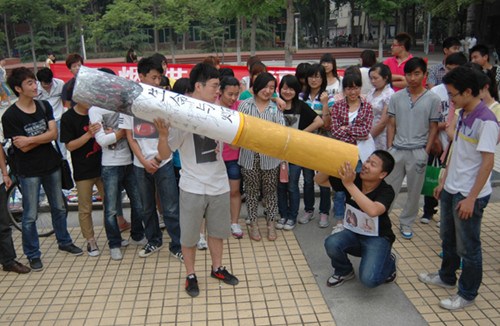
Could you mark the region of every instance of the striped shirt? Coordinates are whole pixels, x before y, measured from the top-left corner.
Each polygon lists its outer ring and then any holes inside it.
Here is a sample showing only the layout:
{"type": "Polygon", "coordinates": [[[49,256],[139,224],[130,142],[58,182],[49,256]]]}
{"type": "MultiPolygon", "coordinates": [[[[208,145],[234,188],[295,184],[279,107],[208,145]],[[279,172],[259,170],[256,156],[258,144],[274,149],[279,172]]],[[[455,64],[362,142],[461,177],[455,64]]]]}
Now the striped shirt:
{"type": "MultiPolygon", "coordinates": [[[[242,101],[238,107],[238,111],[251,116],[283,125],[285,125],[285,122],[283,114],[276,106],[273,102],[269,102],[269,103],[265,110],[261,113],[256,106],[254,98],[253,97],[243,101],[242,101]]],[[[280,159],[273,158],[267,155],[261,154],[247,149],[241,148],[238,163],[241,167],[248,169],[252,169],[255,154],[260,156],[260,168],[263,170],[270,170],[278,167],[281,161],[280,159]]]]}

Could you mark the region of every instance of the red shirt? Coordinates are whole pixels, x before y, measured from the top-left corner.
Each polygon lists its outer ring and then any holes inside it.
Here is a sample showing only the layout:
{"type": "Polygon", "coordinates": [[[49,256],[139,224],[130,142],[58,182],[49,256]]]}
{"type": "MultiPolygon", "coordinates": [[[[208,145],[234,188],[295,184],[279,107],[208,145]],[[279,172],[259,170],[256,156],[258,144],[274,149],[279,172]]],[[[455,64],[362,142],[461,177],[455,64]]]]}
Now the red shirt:
{"type": "MultiPolygon", "coordinates": [[[[409,59],[413,58],[413,54],[409,54],[409,55],[403,62],[399,63],[398,64],[398,59],[394,56],[387,59],[383,62],[383,63],[389,67],[392,74],[393,75],[398,75],[405,76],[404,69],[406,63],[409,59]]],[[[402,88],[395,87],[393,86],[394,91],[396,92],[402,88]]]]}

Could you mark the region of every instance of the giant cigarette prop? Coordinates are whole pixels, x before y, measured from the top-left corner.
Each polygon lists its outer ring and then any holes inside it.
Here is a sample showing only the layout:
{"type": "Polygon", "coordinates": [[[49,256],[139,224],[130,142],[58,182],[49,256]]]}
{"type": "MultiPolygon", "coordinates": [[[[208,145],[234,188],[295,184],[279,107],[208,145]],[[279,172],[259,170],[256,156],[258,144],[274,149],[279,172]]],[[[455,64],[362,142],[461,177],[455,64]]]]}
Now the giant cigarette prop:
{"type": "Polygon", "coordinates": [[[333,176],[338,176],[338,169],[348,160],[354,168],[358,160],[358,150],[356,146],[329,138],[287,127],[251,116],[213,104],[151,86],[136,83],[127,79],[93,69],[81,67],[77,76],[73,97],[76,102],[86,103],[140,118],[151,122],[158,117],[167,119],[173,127],[208,137],[287,161],[300,166],[326,173],[333,176]]]}

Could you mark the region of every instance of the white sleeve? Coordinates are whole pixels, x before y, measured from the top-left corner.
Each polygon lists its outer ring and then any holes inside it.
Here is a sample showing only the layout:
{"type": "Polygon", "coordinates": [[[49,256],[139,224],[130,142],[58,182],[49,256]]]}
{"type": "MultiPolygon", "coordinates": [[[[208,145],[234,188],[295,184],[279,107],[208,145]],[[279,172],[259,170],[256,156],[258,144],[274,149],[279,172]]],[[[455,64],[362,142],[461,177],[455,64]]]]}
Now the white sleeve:
{"type": "Polygon", "coordinates": [[[132,130],[133,128],[133,117],[128,115],[122,114],[120,114],[119,123],[119,128],[121,129],[125,129],[132,130]]]}
{"type": "Polygon", "coordinates": [[[102,111],[98,108],[92,107],[89,111],[89,119],[91,123],[95,123],[97,122],[101,124],[101,128],[100,129],[94,136],[94,137],[98,144],[102,147],[108,146],[112,144],[116,143],[116,135],[114,132],[106,134],[103,127],[103,118],[102,111]]]}
{"type": "Polygon", "coordinates": [[[168,144],[172,152],[177,150],[182,144],[188,132],[178,129],[179,128],[170,127],[169,132],[168,144]]]}
{"type": "Polygon", "coordinates": [[[479,141],[476,150],[482,152],[495,153],[496,146],[499,136],[499,127],[497,122],[492,120],[482,122],[481,129],[479,133],[479,141]]]}

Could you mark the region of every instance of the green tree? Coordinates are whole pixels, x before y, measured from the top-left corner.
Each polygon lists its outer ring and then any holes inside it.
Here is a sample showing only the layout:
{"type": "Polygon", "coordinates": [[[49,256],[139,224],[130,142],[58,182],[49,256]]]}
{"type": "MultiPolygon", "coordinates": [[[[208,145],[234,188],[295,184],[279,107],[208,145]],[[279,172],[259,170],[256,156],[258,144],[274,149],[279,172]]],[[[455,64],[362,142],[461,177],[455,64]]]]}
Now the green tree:
{"type": "Polygon", "coordinates": [[[49,0],[39,0],[35,1],[27,0],[18,0],[14,1],[6,0],[0,0],[0,11],[9,13],[11,21],[15,23],[25,23],[28,27],[29,33],[31,57],[32,57],[35,73],[37,70],[37,66],[35,46],[35,30],[40,30],[44,28],[55,26],[56,23],[53,18],[57,13],[51,8],[49,0]]]}

